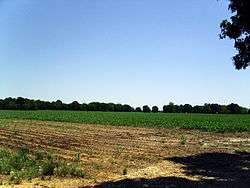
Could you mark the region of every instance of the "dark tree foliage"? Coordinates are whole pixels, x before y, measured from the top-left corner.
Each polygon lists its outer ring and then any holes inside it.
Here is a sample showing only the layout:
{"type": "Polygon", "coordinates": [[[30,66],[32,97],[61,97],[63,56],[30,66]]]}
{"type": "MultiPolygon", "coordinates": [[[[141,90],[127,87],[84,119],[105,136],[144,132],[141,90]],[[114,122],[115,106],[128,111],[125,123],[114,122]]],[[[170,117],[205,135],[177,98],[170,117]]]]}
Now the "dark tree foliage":
{"type": "MultiPolygon", "coordinates": [[[[4,99],[0,99],[0,110],[62,110],[85,111],[98,111],[121,112],[151,112],[151,108],[147,105],[143,106],[142,110],[139,106],[135,109],[127,104],[102,103],[98,102],[92,102],[88,104],[81,104],[76,101],[71,102],[73,103],[66,104],[59,100],[51,102],[38,100],[33,100],[21,97],[15,98],[8,97],[4,99]]],[[[224,114],[245,114],[249,113],[250,115],[250,111],[246,108],[242,107],[237,104],[232,103],[228,105],[212,104],[208,104],[206,103],[202,106],[197,106],[191,107],[193,106],[189,104],[181,105],[177,105],[171,102],[167,105],[163,105],[163,113],[191,113],[224,114]]],[[[152,106],[152,112],[158,112],[159,110],[157,106],[152,106]]]]}
{"type": "Polygon", "coordinates": [[[231,103],[231,104],[227,106],[227,109],[233,114],[240,114],[241,112],[241,107],[237,104],[231,103]]]}
{"type": "Polygon", "coordinates": [[[74,101],[68,105],[69,109],[76,111],[82,110],[81,109],[81,105],[76,101],[74,101]]]}
{"type": "Polygon", "coordinates": [[[183,112],[183,105],[177,106],[179,105],[176,105],[172,102],[171,101],[168,105],[164,105],[163,108],[163,112],[166,113],[179,113],[183,112]]]}
{"type": "Polygon", "coordinates": [[[1,100],[0,98],[0,109],[4,109],[3,102],[2,98],[1,100]]]}
{"type": "Polygon", "coordinates": [[[122,112],[122,104],[116,104],[114,107],[114,111],[117,112],[122,112]]]}
{"type": "Polygon", "coordinates": [[[88,109],[88,105],[84,103],[82,104],[81,105],[81,111],[87,111],[88,109]]]}
{"type": "Polygon", "coordinates": [[[135,111],[138,112],[142,112],[142,109],[140,107],[136,107],[135,111]]]}
{"type": "Polygon", "coordinates": [[[63,110],[84,111],[109,111],[126,112],[130,112],[134,111],[133,107],[130,106],[126,104],[122,105],[123,104],[106,103],[92,102],[88,104],[83,103],[83,104],[78,103],[77,101],[73,101],[72,103],[66,104],[59,100],[51,102],[38,100],[33,100],[20,97],[16,98],[10,98],[11,97],[4,99],[5,100],[0,99],[0,109],[3,110],[63,110]]]}
{"type": "Polygon", "coordinates": [[[192,111],[193,107],[189,104],[185,104],[183,107],[182,112],[185,113],[192,113],[192,111]]]}
{"type": "Polygon", "coordinates": [[[15,102],[17,108],[19,109],[20,108],[24,108],[24,104],[27,102],[29,101],[26,101],[24,98],[20,97],[16,98],[18,99],[13,99],[13,102],[15,102]]]}
{"type": "Polygon", "coordinates": [[[238,52],[233,58],[233,62],[237,70],[238,69],[244,69],[250,65],[250,0],[229,0],[229,10],[231,10],[232,14],[232,16],[227,20],[223,20],[220,25],[221,29],[220,39],[221,38],[226,38],[233,39],[234,41],[234,46],[238,52]]]}
{"type": "Polygon", "coordinates": [[[152,112],[157,113],[159,110],[157,106],[153,106],[152,108],[152,112]]]}
{"type": "Polygon", "coordinates": [[[163,107],[163,111],[164,113],[168,113],[169,112],[169,108],[168,105],[164,105],[163,107]]]}
{"type": "Polygon", "coordinates": [[[175,107],[174,103],[170,102],[168,105],[164,105],[163,108],[163,112],[166,113],[174,113],[175,111],[175,107]]]}
{"type": "Polygon", "coordinates": [[[180,105],[174,105],[174,112],[177,113],[181,113],[183,110],[183,105],[178,106],[180,105]]]}
{"type": "Polygon", "coordinates": [[[237,104],[232,104],[225,106],[226,105],[213,104],[209,104],[205,103],[203,106],[199,106],[197,105],[193,107],[189,104],[181,105],[179,106],[172,103],[168,104],[170,105],[164,105],[163,108],[163,112],[166,113],[197,113],[216,114],[246,114],[249,112],[250,114],[250,110],[249,110],[246,108],[242,107],[237,104]]]}
{"type": "Polygon", "coordinates": [[[108,103],[107,106],[107,111],[114,111],[115,109],[115,104],[113,103],[108,103]]]}
{"type": "Polygon", "coordinates": [[[91,111],[108,111],[108,107],[109,105],[105,103],[96,102],[92,102],[88,104],[88,110],[91,111]]]}
{"type": "Polygon", "coordinates": [[[204,113],[204,106],[199,106],[197,105],[193,107],[193,113],[204,113]]]}
{"type": "Polygon", "coordinates": [[[58,110],[63,109],[63,105],[62,101],[58,100],[56,102],[52,102],[53,109],[54,109],[58,110]]]}
{"type": "Polygon", "coordinates": [[[100,107],[99,109],[99,104],[101,103],[96,102],[92,102],[88,104],[87,110],[90,111],[99,111],[100,107]]]}
{"type": "Polygon", "coordinates": [[[208,114],[212,113],[211,106],[210,108],[210,104],[205,103],[204,106],[203,113],[208,113],[208,114]]]}
{"type": "Polygon", "coordinates": [[[122,111],[125,112],[131,112],[135,110],[130,106],[126,104],[124,105],[122,105],[122,111]]]}
{"type": "Polygon", "coordinates": [[[145,113],[151,112],[151,110],[149,106],[148,105],[144,105],[143,108],[143,112],[147,112],[145,113]]]}
{"type": "Polygon", "coordinates": [[[221,106],[217,104],[210,104],[211,113],[216,114],[216,113],[220,113],[221,111],[221,106]]]}

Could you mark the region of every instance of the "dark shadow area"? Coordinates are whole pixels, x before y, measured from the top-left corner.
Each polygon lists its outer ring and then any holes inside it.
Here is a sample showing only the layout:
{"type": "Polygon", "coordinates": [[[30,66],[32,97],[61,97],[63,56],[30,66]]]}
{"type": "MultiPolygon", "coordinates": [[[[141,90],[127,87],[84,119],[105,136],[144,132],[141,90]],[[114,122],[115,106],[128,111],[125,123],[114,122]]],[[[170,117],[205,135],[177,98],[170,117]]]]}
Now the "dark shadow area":
{"type": "MultiPolygon", "coordinates": [[[[250,153],[243,152],[241,153],[232,154],[228,153],[205,153],[191,156],[183,157],[174,157],[164,159],[169,160],[177,163],[185,165],[183,168],[186,175],[197,176],[202,176],[202,179],[198,181],[195,181],[184,178],[176,177],[159,177],[151,179],[137,178],[139,179],[126,179],[114,182],[104,182],[92,187],[97,188],[144,188],[148,187],[153,188],[175,188],[180,187],[189,188],[193,187],[210,188],[218,187],[241,188],[250,188],[250,153]]],[[[84,188],[91,187],[92,186],[88,186],[84,188]]]]}
{"type": "Polygon", "coordinates": [[[185,174],[190,175],[199,175],[203,177],[210,177],[214,179],[206,180],[207,181],[213,182],[228,186],[233,184],[236,185],[248,185],[250,188],[250,153],[242,152],[234,154],[224,153],[206,153],[192,156],[184,157],[178,157],[168,158],[168,160],[185,165],[184,170],[185,170],[185,174]]]}

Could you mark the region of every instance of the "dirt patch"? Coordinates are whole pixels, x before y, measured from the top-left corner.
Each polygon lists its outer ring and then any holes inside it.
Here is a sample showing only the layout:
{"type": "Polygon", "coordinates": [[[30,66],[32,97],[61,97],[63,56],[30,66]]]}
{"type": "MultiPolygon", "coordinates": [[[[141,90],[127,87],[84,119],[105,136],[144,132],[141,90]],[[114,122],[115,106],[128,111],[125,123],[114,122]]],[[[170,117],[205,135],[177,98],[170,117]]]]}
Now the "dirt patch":
{"type": "Polygon", "coordinates": [[[0,128],[0,142],[1,146],[13,149],[26,145],[34,150],[46,150],[52,153],[68,160],[73,160],[77,153],[81,153],[81,159],[85,165],[84,169],[88,175],[87,179],[68,180],[66,179],[62,180],[54,179],[42,181],[36,180],[20,185],[25,187],[32,186],[40,187],[44,186],[51,187],[74,187],[97,184],[106,181],[122,180],[128,178],[155,178],[161,176],[174,176],[189,179],[193,181],[201,178],[200,176],[186,174],[184,168],[185,164],[181,164],[165,159],[178,156],[182,157],[214,152],[233,153],[236,151],[245,151],[249,150],[250,142],[250,133],[217,133],[203,132],[195,130],[171,129],[154,129],[135,127],[115,126],[91,125],[72,123],[20,120],[6,120],[0,128]]]}

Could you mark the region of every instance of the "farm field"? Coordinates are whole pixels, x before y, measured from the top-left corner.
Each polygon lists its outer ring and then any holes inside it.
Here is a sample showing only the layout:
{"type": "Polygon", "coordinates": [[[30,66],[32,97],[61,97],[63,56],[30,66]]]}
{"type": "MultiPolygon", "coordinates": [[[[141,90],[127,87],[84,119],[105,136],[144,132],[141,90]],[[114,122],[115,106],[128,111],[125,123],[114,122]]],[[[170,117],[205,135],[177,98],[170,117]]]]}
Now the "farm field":
{"type": "MultiPolygon", "coordinates": [[[[66,114],[71,115],[75,112],[56,112],[54,116],[49,116],[50,112],[8,112],[8,118],[1,111],[0,126],[0,139],[1,147],[13,150],[14,151],[24,145],[34,151],[39,150],[47,151],[65,160],[70,161],[74,160],[76,154],[80,154],[80,160],[84,164],[83,169],[87,176],[83,178],[46,178],[42,180],[38,178],[28,181],[24,181],[16,187],[112,187],[165,187],[170,184],[173,187],[247,187],[250,182],[250,157],[249,153],[250,143],[250,132],[232,133],[224,133],[206,132],[198,130],[191,130],[176,128],[169,129],[160,127],[156,128],[125,126],[114,126],[108,125],[108,120],[102,125],[96,125],[85,123],[79,123],[52,121],[52,117],[56,120],[67,121],[72,117],[73,121],[85,114],[81,112],[73,116],[62,116],[61,120],[59,115],[66,114]],[[26,120],[34,113],[48,115],[45,119],[51,121],[31,120],[26,120]],[[22,116],[26,119],[21,119],[22,113],[27,114],[22,116]]],[[[3,187],[7,187],[7,181],[5,176],[0,176],[3,187]]],[[[127,116],[130,114],[124,113],[119,113],[118,116],[127,116]]],[[[96,113],[98,118],[102,117],[104,113],[96,113]]],[[[144,116],[144,114],[139,113],[138,116],[144,116]]],[[[38,119],[42,116],[33,116],[38,119]]],[[[106,113],[111,116],[116,114],[106,113]]],[[[197,114],[197,118],[203,116],[197,114]]],[[[87,119],[79,119],[83,122],[87,119]]],[[[238,116],[231,116],[232,119],[238,116]]],[[[239,116],[243,119],[245,116],[239,116]]],[[[248,122],[246,118],[244,122],[248,122]]],[[[178,115],[173,114],[174,117],[178,115]]]]}
{"type": "Polygon", "coordinates": [[[243,115],[235,115],[229,114],[225,115],[217,114],[184,114],[178,113],[174,114],[168,113],[155,113],[117,112],[95,112],[73,111],[5,111],[1,110],[0,113],[0,119],[27,119],[34,120],[57,121],[64,122],[81,123],[92,124],[111,125],[120,126],[122,125],[127,126],[131,126],[155,128],[177,128],[194,129],[198,129],[206,131],[223,132],[235,132],[250,131],[250,115],[247,114],[243,115]]]}
{"type": "Polygon", "coordinates": [[[250,0],[178,1],[168,1],[164,0],[152,1],[100,0],[56,1],[0,0],[0,61],[1,67],[0,80],[0,188],[250,188],[250,103],[249,99],[250,67],[250,0]]]}

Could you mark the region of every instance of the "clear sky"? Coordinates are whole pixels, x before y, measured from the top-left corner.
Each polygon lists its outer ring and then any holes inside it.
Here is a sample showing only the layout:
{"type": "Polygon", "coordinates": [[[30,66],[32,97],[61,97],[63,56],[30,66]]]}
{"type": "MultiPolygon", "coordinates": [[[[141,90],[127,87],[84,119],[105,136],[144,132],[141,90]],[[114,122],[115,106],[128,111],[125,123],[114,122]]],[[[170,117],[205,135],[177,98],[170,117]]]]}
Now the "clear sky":
{"type": "Polygon", "coordinates": [[[227,104],[233,102],[250,108],[250,70],[240,71],[235,70],[230,59],[235,53],[232,41],[219,39],[219,23],[230,15],[227,9],[227,0],[191,0],[187,1],[181,0],[172,1],[168,0],[52,0],[0,0],[0,98],[21,96],[34,99],[51,100],[60,99],[65,102],[76,100],[87,103],[93,101],[123,103],[127,103],[133,106],[141,106],[145,104],[162,106],[170,101],[179,104],[188,103],[192,104],[215,103],[227,104]]]}

